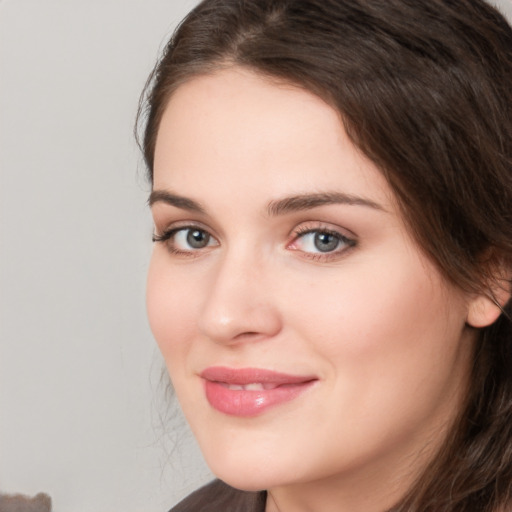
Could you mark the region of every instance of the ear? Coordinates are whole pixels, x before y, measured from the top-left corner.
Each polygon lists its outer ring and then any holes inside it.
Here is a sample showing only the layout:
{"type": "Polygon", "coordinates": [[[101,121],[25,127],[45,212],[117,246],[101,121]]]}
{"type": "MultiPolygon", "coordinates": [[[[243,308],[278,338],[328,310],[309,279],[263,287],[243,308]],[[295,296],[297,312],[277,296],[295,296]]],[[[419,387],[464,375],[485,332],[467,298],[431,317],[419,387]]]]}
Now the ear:
{"type": "Polygon", "coordinates": [[[483,293],[479,295],[473,296],[469,303],[466,323],[471,326],[477,328],[487,327],[495,322],[503,312],[503,309],[511,298],[512,284],[510,279],[501,278],[495,281],[495,284],[488,290],[488,294],[483,293]]]}

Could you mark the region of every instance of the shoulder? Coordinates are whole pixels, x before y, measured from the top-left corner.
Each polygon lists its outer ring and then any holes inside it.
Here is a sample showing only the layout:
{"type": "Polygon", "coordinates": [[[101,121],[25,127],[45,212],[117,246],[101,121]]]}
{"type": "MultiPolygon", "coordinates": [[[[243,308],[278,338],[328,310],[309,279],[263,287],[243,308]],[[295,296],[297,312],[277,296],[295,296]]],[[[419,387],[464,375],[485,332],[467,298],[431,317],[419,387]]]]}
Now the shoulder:
{"type": "Polygon", "coordinates": [[[216,480],[192,493],[169,511],[172,512],[264,512],[265,508],[266,492],[249,492],[237,490],[218,480],[216,480]]]}

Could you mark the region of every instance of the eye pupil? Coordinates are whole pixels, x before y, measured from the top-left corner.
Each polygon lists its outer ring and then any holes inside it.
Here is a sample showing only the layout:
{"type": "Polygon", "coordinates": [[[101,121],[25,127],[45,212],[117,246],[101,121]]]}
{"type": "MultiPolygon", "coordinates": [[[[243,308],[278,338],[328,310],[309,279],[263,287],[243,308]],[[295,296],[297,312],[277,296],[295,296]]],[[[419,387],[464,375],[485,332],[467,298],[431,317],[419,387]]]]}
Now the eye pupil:
{"type": "Polygon", "coordinates": [[[329,233],[325,233],[320,232],[315,234],[314,240],[314,244],[316,249],[321,252],[329,252],[335,250],[338,246],[339,242],[338,238],[334,235],[329,233]]]}
{"type": "Polygon", "coordinates": [[[208,233],[197,229],[190,229],[187,235],[187,242],[190,247],[198,249],[205,247],[208,245],[210,237],[208,233]]]}

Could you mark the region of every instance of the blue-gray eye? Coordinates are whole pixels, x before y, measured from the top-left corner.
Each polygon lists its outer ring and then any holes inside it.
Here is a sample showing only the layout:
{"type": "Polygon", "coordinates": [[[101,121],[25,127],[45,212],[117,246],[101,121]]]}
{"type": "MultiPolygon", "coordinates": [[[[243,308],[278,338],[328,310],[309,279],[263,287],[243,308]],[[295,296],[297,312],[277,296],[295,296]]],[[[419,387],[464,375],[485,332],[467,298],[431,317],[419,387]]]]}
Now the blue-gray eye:
{"type": "Polygon", "coordinates": [[[339,233],[319,230],[312,230],[298,236],[297,240],[294,243],[295,248],[306,253],[330,253],[341,250],[351,245],[351,241],[339,233]]]}
{"type": "Polygon", "coordinates": [[[314,235],[314,245],[316,249],[321,252],[330,252],[338,248],[340,244],[340,238],[330,233],[322,232],[315,232],[314,235]]]}
{"type": "MultiPolygon", "coordinates": [[[[206,247],[210,244],[210,235],[206,232],[202,230],[198,229],[187,229],[182,231],[186,233],[186,242],[188,246],[194,249],[200,249],[206,247]]],[[[177,237],[182,232],[178,232],[175,237],[177,237]]]]}
{"type": "Polygon", "coordinates": [[[176,253],[191,253],[209,247],[218,246],[219,242],[207,231],[194,226],[190,227],[186,227],[171,229],[160,235],[153,235],[153,241],[166,244],[171,252],[176,253]]]}

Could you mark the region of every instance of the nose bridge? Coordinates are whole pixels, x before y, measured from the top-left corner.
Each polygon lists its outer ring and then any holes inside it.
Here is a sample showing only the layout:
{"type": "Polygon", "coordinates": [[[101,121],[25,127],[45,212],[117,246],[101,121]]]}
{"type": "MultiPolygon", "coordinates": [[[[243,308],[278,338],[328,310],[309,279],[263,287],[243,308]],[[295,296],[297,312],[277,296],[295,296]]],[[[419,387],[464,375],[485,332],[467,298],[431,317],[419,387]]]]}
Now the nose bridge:
{"type": "Polygon", "coordinates": [[[216,265],[210,288],[204,301],[199,322],[200,329],[206,336],[215,341],[225,343],[235,343],[247,339],[257,339],[275,335],[280,329],[280,321],[279,312],[271,291],[272,266],[248,246],[240,245],[222,253],[216,265]]]}

